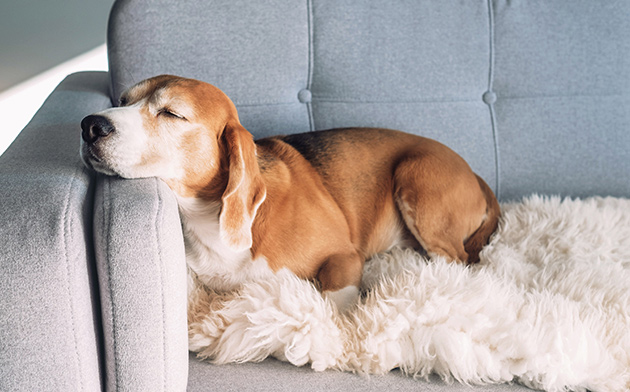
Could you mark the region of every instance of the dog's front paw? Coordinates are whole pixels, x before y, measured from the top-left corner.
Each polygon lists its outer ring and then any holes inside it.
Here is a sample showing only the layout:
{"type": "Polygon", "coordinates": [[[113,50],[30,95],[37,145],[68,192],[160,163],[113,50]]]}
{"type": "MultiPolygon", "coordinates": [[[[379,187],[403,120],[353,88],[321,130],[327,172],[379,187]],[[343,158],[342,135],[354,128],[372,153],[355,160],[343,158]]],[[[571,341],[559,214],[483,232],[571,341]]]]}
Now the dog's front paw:
{"type": "Polygon", "coordinates": [[[335,304],[340,313],[344,313],[345,312],[358,303],[359,293],[359,289],[355,286],[347,286],[342,289],[334,291],[330,290],[323,291],[323,296],[335,304]]]}

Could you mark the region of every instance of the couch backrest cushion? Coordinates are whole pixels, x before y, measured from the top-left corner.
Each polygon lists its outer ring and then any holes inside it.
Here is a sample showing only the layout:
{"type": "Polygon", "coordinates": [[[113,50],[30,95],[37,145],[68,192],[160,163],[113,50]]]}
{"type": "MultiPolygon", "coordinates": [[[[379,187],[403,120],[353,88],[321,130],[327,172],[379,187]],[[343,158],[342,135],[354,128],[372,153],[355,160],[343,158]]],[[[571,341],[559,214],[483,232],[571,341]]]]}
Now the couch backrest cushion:
{"type": "Polygon", "coordinates": [[[532,191],[580,196],[598,194],[630,197],[630,1],[565,1],[500,1],[495,7],[495,46],[494,89],[497,93],[496,110],[502,194],[508,197],[515,197],[532,191]]]}
{"type": "Polygon", "coordinates": [[[119,0],[112,11],[108,38],[113,97],[135,82],[160,73],[172,73],[205,80],[224,90],[238,107],[242,123],[257,137],[347,126],[373,126],[394,128],[438,139],[458,151],[503,199],[511,199],[535,192],[579,196],[598,194],[630,196],[630,19],[630,2],[626,1],[469,1],[456,3],[441,1],[271,0],[265,1],[119,0]]]}

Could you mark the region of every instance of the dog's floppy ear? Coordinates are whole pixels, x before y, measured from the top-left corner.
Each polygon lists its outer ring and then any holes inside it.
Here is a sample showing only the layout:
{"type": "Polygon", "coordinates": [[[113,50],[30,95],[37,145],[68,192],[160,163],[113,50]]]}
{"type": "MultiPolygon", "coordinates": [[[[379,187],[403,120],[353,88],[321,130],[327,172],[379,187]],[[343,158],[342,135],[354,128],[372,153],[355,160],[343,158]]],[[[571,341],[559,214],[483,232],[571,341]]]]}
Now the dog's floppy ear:
{"type": "Polygon", "coordinates": [[[252,225],[258,209],[266,197],[266,188],[263,182],[256,156],[256,148],[251,134],[236,121],[227,124],[222,136],[228,160],[228,182],[222,197],[222,206],[219,219],[221,241],[235,251],[243,251],[252,247],[252,225]]]}

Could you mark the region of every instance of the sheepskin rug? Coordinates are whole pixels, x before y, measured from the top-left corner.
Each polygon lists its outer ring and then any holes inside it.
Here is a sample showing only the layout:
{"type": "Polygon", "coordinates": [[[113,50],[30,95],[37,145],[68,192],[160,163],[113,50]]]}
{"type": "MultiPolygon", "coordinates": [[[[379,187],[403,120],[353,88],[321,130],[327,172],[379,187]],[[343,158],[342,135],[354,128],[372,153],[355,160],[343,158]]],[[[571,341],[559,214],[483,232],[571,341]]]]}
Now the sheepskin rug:
{"type": "Polygon", "coordinates": [[[474,384],[517,382],[532,388],[550,391],[630,391],[630,200],[611,198],[576,200],[532,196],[518,203],[504,205],[499,229],[482,253],[480,264],[468,267],[439,260],[428,260],[410,249],[395,249],[375,257],[366,264],[360,302],[345,314],[339,314],[333,304],[326,301],[311,283],[299,279],[287,272],[280,272],[275,279],[248,284],[236,292],[216,293],[200,287],[191,291],[189,301],[189,349],[216,363],[259,361],[271,356],[298,366],[309,364],[315,370],[335,369],[368,374],[383,374],[397,367],[410,376],[426,377],[434,372],[446,380],[474,384]]]}

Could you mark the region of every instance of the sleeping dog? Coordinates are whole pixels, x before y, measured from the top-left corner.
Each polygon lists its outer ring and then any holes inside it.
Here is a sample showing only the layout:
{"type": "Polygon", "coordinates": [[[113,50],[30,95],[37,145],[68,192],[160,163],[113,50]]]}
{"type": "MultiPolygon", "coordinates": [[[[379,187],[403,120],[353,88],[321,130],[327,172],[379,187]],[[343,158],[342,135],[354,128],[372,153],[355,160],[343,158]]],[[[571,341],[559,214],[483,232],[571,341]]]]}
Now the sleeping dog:
{"type": "Polygon", "coordinates": [[[397,246],[410,246],[424,249],[430,257],[441,256],[450,261],[472,263],[479,261],[479,253],[497,227],[500,210],[493,192],[460,156],[447,147],[433,140],[393,130],[366,128],[337,129],[253,140],[252,135],[240,124],[235,105],[221,90],[204,82],[164,74],[141,82],[122,93],[119,106],[85,117],[82,121],[81,157],[87,166],[101,173],[128,178],[159,177],[176,193],[183,226],[189,272],[196,280],[218,291],[235,289],[245,282],[264,278],[285,267],[301,278],[316,280],[325,294],[342,310],[355,303],[364,263],[370,256],[397,246]]]}

